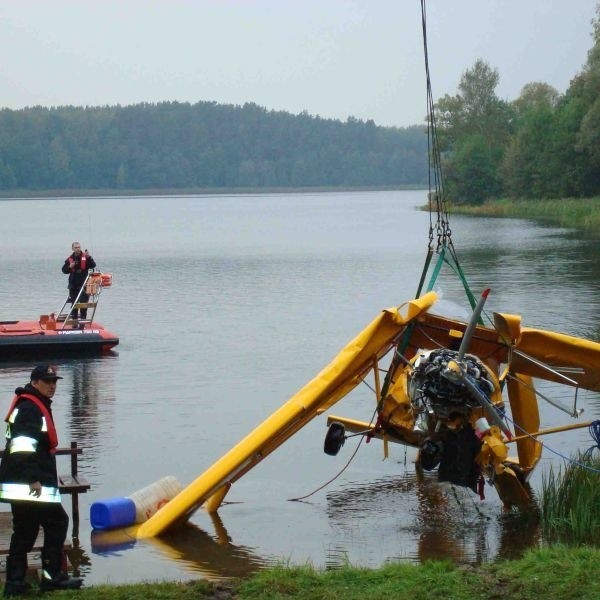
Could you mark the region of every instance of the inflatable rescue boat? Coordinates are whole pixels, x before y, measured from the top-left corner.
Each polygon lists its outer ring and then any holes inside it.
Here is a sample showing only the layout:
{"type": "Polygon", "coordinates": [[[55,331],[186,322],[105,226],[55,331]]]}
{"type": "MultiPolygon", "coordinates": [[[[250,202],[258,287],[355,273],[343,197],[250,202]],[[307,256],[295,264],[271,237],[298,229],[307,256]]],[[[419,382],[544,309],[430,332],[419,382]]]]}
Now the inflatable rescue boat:
{"type": "Polygon", "coordinates": [[[108,354],[119,342],[119,338],[94,320],[99,297],[103,289],[112,285],[112,275],[102,273],[90,272],[82,288],[89,297],[86,302],[81,302],[82,291],[71,305],[66,301],[57,313],[43,314],[36,320],[0,321],[0,360],[6,360],[21,358],[56,355],[71,355],[108,354]],[[77,319],[72,316],[83,309],[88,313],[91,318],[77,319]]]}

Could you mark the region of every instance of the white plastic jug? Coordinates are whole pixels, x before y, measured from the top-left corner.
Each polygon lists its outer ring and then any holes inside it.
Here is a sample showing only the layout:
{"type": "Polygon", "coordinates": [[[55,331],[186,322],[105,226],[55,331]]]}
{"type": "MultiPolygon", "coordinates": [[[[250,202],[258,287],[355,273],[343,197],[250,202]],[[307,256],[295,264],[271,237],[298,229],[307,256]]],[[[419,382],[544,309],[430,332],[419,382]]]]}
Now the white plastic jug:
{"type": "Polygon", "coordinates": [[[136,512],[136,523],[141,523],[146,521],[168,502],[178,494],[183,489],[180,483],[174,476],[167,476],[135,492],[128,496],[135,504],[136,512]]]}

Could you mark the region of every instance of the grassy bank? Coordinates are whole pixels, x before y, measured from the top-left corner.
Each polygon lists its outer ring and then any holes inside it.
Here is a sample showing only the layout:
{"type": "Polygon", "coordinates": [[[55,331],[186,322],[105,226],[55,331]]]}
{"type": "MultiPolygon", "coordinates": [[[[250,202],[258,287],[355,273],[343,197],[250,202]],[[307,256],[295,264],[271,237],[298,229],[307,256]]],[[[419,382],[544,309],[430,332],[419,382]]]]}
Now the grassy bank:
{"type": "Polygon", "coordinates": [[[468,214],[491,217],[501,217],[524,218],[540,221],[563,227],[575,228],[591,232],[600,232],[600,197],[582,199],[528,200],[511,200],[505,199],[489,201],[480,206],[451,205],[450,213],[463,214],[468,214]]]}
{"type": "MultiPolygon", "coordinates": [[[[284,567],[265,570],[246,580],[225,584],[213,584],[206,582],[145,584],[122,586],[100,586],[83,590],[76,596],[82,600],[122,600],[177,599],[261,600],[293,598],[303,600],[392,600],[431,600],[431,598],[505,600],[568,600],[572,599],[593,600],[600,598],[600,549],[582,547],[574,549],[559,545],[528,552],[521,560],[500,562],[474,567],[458,567],[449,562],[432,561],[421,565],[405,563],[389,565],[375,570],[348,567],[330,571],[318,571],[309,567],[288,568],[284,567]]],[[[53,599],[75,598],[72,591],[52,594],[53,599]]]]}

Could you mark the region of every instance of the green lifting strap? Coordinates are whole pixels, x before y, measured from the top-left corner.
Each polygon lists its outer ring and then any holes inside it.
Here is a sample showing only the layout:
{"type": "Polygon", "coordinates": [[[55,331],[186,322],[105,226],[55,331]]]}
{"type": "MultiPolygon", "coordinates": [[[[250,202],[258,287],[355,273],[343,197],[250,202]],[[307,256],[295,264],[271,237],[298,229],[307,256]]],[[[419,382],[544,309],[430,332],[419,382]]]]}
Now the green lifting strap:
{"type": "Polygon", "coordinates": [[[433,288],[439,274],[445,258],[446,248],[448,248],[444,245],[439,253],[437,262],[436,263],[430,280],[427,288],[427,292],[432,291],[433,288]]]}
{"type": "Polygon", "coordinates": [[[424,267],[422,272],[417,291],[415,298],[419,298],[421,295],[421,293],[425,280],[431,261],[433,254],[433,250],[429,247],[427,254],[424,267]]]}
{"type": "MultiPolygon", "coordinates": [[[[454,253],[449,250],[448,246],[444,244],[441,249],[433,272],[427,288],[427,292],[431,291],[441,270],[443,263],[446,263],[458,276],[462,283],[468,300],[473,310],[475,309],[477,302],[470,288],[467,280],[462,270],[454,253]]],[[[484,324],[481,316],[478,321],[482,326],[484,324]]]]}

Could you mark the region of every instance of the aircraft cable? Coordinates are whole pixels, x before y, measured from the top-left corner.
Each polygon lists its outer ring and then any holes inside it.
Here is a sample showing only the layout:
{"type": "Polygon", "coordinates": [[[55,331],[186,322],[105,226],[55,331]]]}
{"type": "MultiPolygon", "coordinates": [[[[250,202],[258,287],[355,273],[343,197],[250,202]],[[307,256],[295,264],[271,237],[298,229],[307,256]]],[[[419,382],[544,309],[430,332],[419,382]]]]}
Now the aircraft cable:
{"type": "Polygon", "coordinates": [[[421,0],[421,6],[424,58],[426,78],[427,98],[427,133],[428,155],[428,176],[429,240],[427,254],[416,297],[420,296],[434,251],[434,238],[437,237],[435,251],[439,256],[438,264],[435,268],[428,287],[427,291],[431,291],[443,262],[456,272],[461,280],[471,307],[474,308],[476,302],[461,268],[455,248],[452,241],[452,233],[449,220],[447,201],[443,184],[443,173],[440,146],[438,138],[436,117],[431,82],[428,53],[426,14],[426,0],[421,0]],[[436,214],[435,226],[433,216],[434,210],[436,214]]]}
{"type": "Polygon", "coordinates": [[[338,478],[349,466],[358,452],[358,451],[366,436],[362,435],[354,451],[351,456],[347,462],[343,467],[336,475],[316,489],[311,492],[310,493],[300,497],[287,499],[289,501],[302,501],[318,492],[326,487],[338,478]]]}
{"type": "Polygon", "coordinates": [[[434,105],[429,66],[428,53],[425,0],[421,0],[421,7],[424,54],[427,94],[427,120],[429,193],[428,197],[430,216],[429,243],[429,250],[433,250],[434,228],[432,214],[435,203],[436,217],[435,232],[437,236],[437,242],[436,253],[442,246],[447,244],[451,237],[447,208],[442,183],[443,179],[435,116],[434,105]]]}
{"type": "MultiPolygon", "coordinates": [[[[288,499],[288,501],[302,501],[318,492],[326,487],[338,478],[349,466],[355,457],[364,440],[367,435],[360,435],[360,440],[352,454],[347,462],[337,474],[329,480],[308,494],[300,497],[292,498],[288,499]]],[[[375,417],[377,410],[375,410],[371,418],[370,422],[372,422],[375,417]]]]}
{"type": "MultiPolygon", "coordinates": [[[[570,457],[566,456],[550,447],[545,443],[540,441],[506,415],[504,415],[505,419],[512,423],[516,432],[517,428],[522,434],[527,436],[541,445],[542,447],[563,459],[567,462],[591,472],[598,473],[600,474],[600,469],[593,468],[570,457]]],[[[587,458],[587,455],[596,448],[600,449],[600,420],[594,420],[589,427],[590,434],[596,443],[596,445],[589,448],[583,456],[583,458],[587,458]]]]}
{"type": "Polygon", "coordinates": [[[589,426],[589,432],[592,439],[596,442],[596,446],[591,446],[584,454],[584,458],[589,459],[593,453],[594,449],[598,449],[600,452],[600,419],[592,422],[589,426]]]}
{"type": "MultiPolygon", "coordinates": [[[[471,308],[475,309],[477,302],[460,265],[457,254],[452,241],[452,232],[450,227],[447,203],[443,183],[443,174],[441,156],[439,144],[429,65],[426,14],[426,0],[421,0],[422,32],[425,70],[426,78],[427,114],[428,181],[429,235],[427,254],[415,297],[420,298],[434,253],[438,254],[438,259],[432,273],[426,292],[432,291],[442,266],[444,262],[456,273],[461,281],[471,308]],[[434,208],[436,215],[435,227],[433,216],[434,208]],[[434,250],[434,239],[437,235],[437,242],[434,250]]],[[[397,344],[397,349],[388,373],[383,384],[383,392],[387,391],[392,377],[398,363],[397,356],[403,354],[416,324],[410,323],[397,344]]],[[[483,326],[483,321],[480,317],[479,322],[483,326]]]]}

